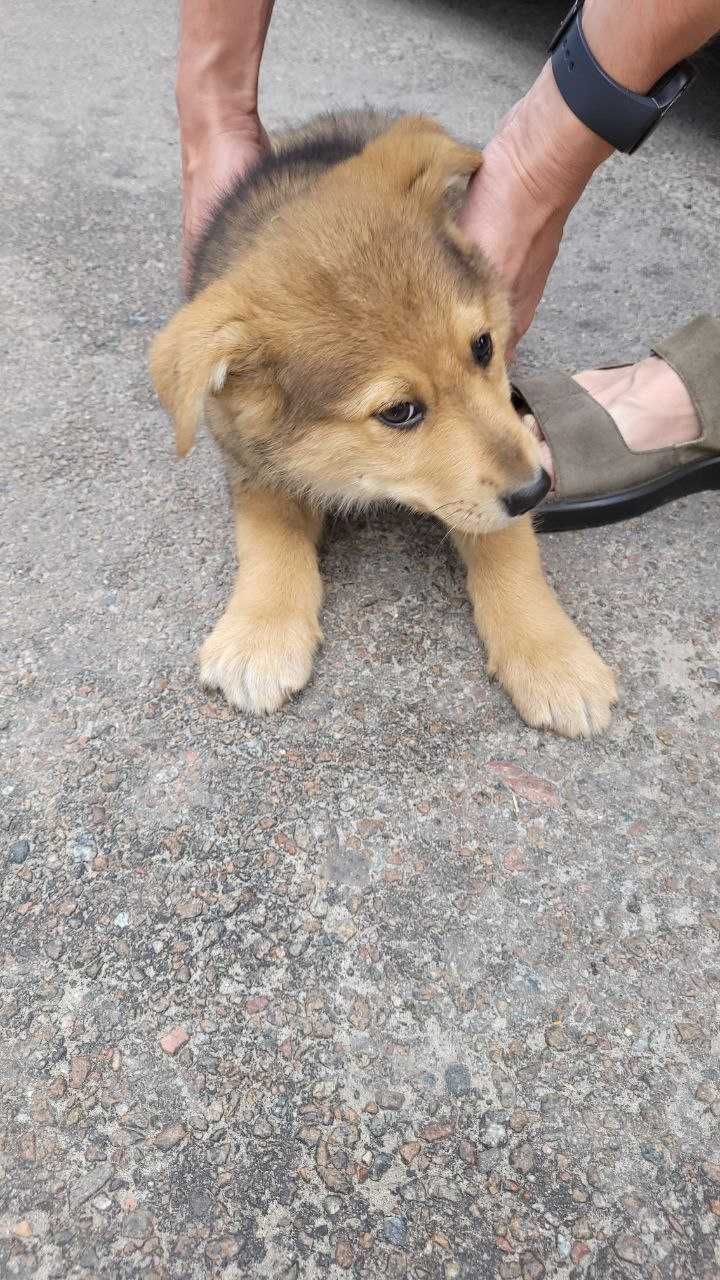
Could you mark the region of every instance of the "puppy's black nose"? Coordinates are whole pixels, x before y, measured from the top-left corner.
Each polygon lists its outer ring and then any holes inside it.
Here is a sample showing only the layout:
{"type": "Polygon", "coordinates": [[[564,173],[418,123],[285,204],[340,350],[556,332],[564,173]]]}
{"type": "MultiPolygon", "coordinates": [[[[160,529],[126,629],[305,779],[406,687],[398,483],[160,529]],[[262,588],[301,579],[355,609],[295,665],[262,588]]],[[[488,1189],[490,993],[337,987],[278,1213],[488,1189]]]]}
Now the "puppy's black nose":
{"type": "Polygon", "coordinates": [[[526,513],[534,508],[547,494],[551,486],[551,479],[547,472],[541,468],[538,474],[538,478],[530,484],[503,496],[501,500],[510,516],[515,517],[526,513]]]}

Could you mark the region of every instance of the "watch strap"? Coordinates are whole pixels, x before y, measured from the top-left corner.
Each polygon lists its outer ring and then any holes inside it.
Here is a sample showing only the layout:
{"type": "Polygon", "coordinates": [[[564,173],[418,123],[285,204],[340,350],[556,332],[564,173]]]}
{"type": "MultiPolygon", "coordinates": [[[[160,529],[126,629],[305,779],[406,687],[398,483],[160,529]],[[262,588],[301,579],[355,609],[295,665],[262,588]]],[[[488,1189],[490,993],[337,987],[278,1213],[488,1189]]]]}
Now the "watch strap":
{"type": "Polygon", "coordinates": [[[582,0],[576,1],[551,44],[552,55],[551,64],[557,86],[567,105],[584,124],[616,149],[626,153],[636,150],[695,77],[695,68],[686,60],[669,70],[645,96],[624,88],[608,75],[594,57],[585,39],[581,22],[582,0]]]}

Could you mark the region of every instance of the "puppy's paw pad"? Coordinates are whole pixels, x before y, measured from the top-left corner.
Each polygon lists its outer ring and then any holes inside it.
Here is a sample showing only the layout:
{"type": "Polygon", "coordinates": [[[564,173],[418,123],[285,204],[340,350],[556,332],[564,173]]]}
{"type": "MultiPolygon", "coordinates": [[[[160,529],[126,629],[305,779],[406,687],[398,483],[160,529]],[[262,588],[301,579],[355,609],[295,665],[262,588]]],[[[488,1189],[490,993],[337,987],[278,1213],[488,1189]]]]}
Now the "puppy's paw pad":
{"type": "Polygon", "coordinates": [[[588,737],[606,730],[611,720],[611,707],[618,701],[614,675],[585,639],[577,632],[546,649],[539,647],[528,656],[513,656],[497,667],[496,673],[511,697],[520,715],[532,727],[551,730],[566,737],[588,737]]]}
{"type": "Polygon", "coordinates": [[[321,635],[315,621],[298,615],[254,618],[250,614],[226,613],[203,645],[200,652],[200,678],[205,687],[220,689],[229,703],[238,709],[256,714],[266,714],[276,711],[294,694],[307,684],[312,673],[313,659],[321,635]]]}

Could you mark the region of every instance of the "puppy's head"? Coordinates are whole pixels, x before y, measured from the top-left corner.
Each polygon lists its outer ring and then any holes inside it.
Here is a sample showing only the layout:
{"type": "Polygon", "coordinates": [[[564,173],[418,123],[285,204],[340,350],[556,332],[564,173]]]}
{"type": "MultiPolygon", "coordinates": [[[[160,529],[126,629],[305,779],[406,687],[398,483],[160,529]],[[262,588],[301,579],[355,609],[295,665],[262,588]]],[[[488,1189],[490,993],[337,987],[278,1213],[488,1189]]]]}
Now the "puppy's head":
{"type": "Polygon", "coordinates": [[[346,507],[390,500],[436,515],[451,527],[477,534],[497,530],[541,499],[546,487],[536,444],[512,408],[504,358],[509,316],[504,296],[480,254],[459,234],[449,215],[448,191],[459,181],[464,183],[480,164],[481,154],[454,141],[429,119],[408,117],[366,147],[360,155],[329,171],[311,192],[288,203],[235,266],[183,308],[155,342],[151,368],[160,397],[175,419],[178,450],[183,455],[192,445],[202,413],[220,444],[262,483],[295,493],[321,505],[346,507]]]}

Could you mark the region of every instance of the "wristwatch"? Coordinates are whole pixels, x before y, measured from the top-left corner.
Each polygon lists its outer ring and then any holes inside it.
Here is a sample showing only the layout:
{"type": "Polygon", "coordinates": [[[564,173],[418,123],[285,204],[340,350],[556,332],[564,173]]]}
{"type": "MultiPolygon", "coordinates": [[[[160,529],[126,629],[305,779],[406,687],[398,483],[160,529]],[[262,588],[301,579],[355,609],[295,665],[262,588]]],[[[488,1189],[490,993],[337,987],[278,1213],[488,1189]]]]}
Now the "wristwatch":
{"type": "Polygon", "coordinates": [[[592,53],[584,37],[581,20],[583,0],[576,0],[550,45],[552,69],[558,89],[572,112],[589,128],[618,150],[629,154],[636,151],[695,78],[696,70],[690,62],[682,61],[662,76],[646,95],[635,93],[621,86],[605,72],[592,53]]]}

